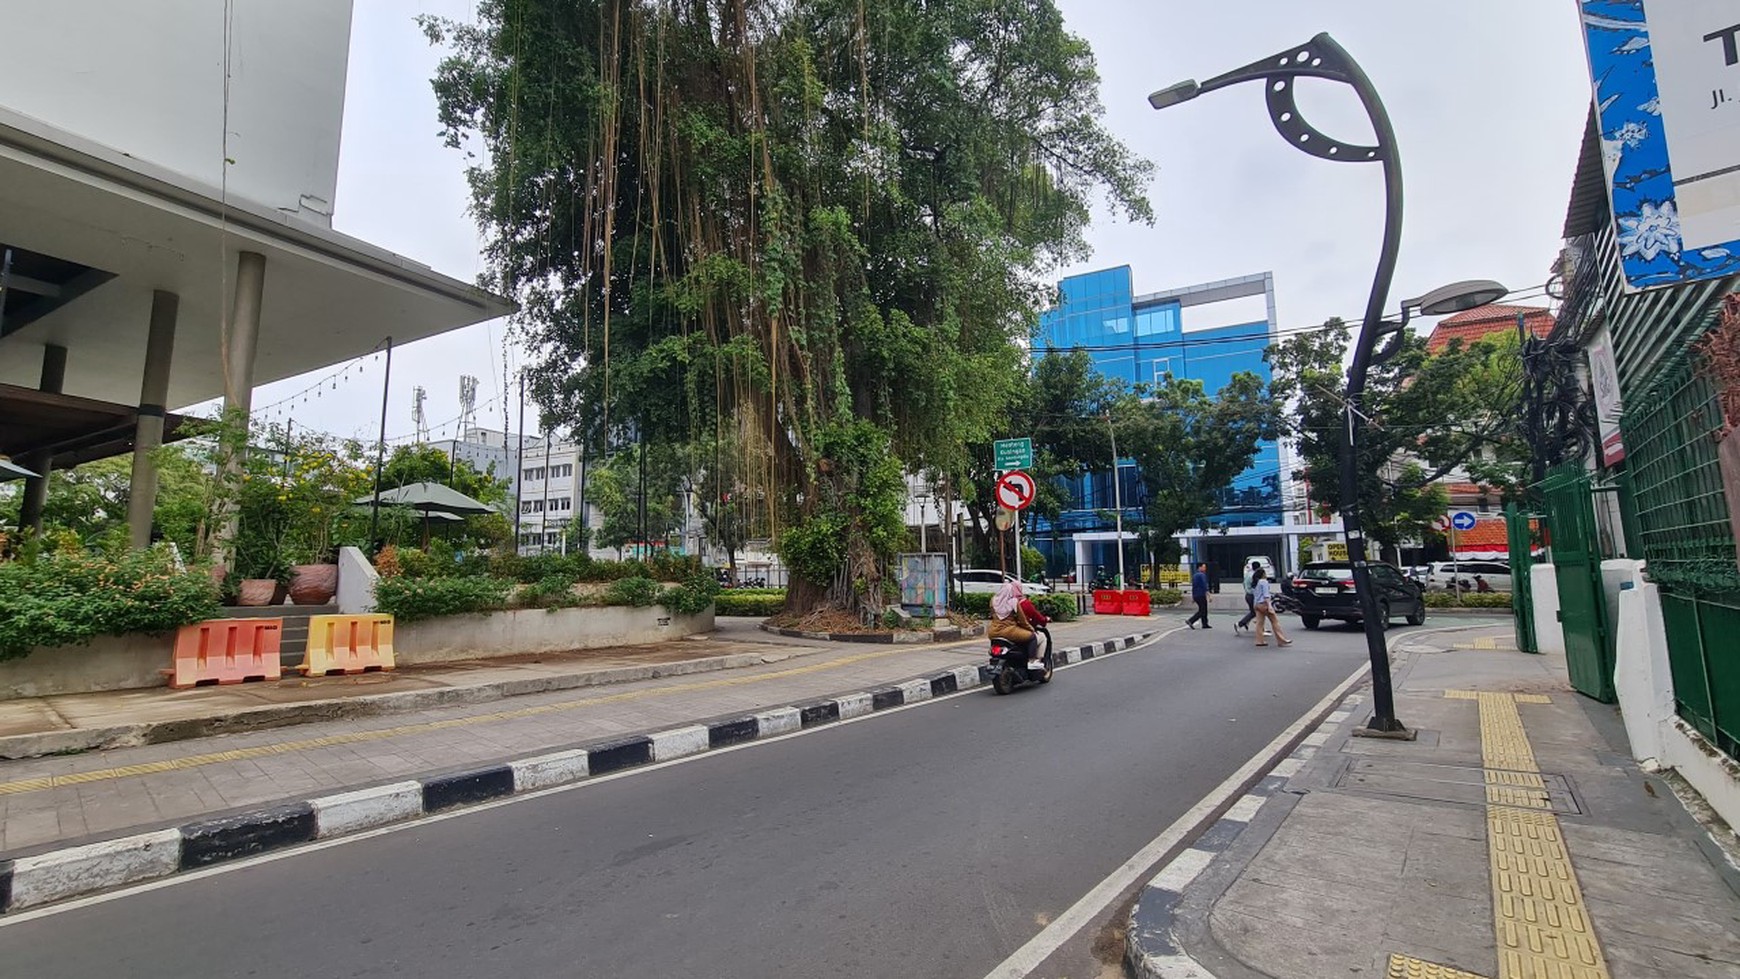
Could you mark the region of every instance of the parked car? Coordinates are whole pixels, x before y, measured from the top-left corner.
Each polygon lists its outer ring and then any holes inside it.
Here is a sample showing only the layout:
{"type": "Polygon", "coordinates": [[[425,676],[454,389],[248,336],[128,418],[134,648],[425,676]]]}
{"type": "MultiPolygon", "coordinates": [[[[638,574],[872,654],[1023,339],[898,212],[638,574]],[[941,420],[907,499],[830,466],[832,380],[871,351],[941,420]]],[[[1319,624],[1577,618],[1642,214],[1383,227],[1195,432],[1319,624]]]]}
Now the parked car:
{"type": "MultiPolygon", "coordinates": [[[[955,573],[954,577],[962,593],[972,593],[994,594],[1006,582],[1020,580],[1012,573],[998,571],[994,569],[964,569],[955,573]]],[[[1047,584],[1031,582],[1021,582],[1023,590],[1026,594],[1048,593],[1052,590],[1047,584]]]]}
{"type": "Polygon", "coordinates": [[[1243,558],[1238,570],[1241,580],[1249,571],[1253,562],[1258,564],[1263,568],[1266,578],[1272,582],[1277,581],[1275,568],[1272,562],[1267,556],[1259,555],[1249,555],[1243,558]]]}
{"type": "Polygon", "coordinates": [[[1437,562],[1431,565],[1426,580],[1427,589],[1446,592],[1459,587],[1465,594],[1481,590],[1478,582],[1482,579],[1491,591],[1509,593],[1513,589],[1511,571],[1509,563],[1494,561],[1457,561],[1453,562],[1437,562]]]}
{"type": "MultiPolygon", "coordinates": [[[[1354,580],[1352,567],[1347,561],[1306,563],[1295,576],[1284,583],[1284,590],[1297,604],[1297,610],[1305,627],[1314,631],[1325,618],[1349,622],[1362,621],[1363,613],[1354,580]]],[[[1395,615],[1404,616],[1409,625],[1422,625],[1426,619],[1425,587],[1405,575],[1395,565],[1372,563],[1369,570],[1377,595],[1380,618],[1387,628],[1395,615]]]]}

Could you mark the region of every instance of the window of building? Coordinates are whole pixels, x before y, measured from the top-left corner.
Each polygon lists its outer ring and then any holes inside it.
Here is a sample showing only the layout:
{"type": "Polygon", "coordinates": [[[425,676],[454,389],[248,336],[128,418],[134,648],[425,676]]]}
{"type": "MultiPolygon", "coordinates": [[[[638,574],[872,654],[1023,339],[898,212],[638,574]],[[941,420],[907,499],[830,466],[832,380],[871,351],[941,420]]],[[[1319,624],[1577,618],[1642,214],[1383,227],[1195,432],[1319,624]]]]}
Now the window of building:
{"type": "Polygon", "coordinates": [[[550,474],[551,478],[570,478],[573,474],[573,468],[572,464],[562,464],[550,466],[550,474]]]}
{"type": "Polygon", "coordinates": [[[560,537],[559,533],[553,532],[545,533],[543,542],[548,545],[555,545],[560,543],[560,537]]]}
{"type": "Polygon", "coordinates": [[[549,510],[553,512],[566,512],[571,510],[571,497],[563,497],[550,500],[549,510]]]}
{"type": "Polygon", "coordinates": [[[532,507],[533,505],[533,501],[522,501],[520,512],[523,514],[529,514],[533,512],[532,507]]]}

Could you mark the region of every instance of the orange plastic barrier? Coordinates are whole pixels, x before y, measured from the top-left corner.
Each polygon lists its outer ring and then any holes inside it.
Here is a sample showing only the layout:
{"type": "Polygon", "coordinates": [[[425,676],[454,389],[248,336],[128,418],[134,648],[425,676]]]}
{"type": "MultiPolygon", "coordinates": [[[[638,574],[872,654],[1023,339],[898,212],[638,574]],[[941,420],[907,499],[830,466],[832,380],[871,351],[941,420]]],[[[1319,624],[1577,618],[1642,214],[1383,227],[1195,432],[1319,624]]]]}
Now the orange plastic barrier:
{"type": "Polygon", "coordinates": [[[394,669],[393,616],[385,614],[365,614],[361,615],[317,615],[310,618],[306,655],[299,668],[305,676],[321,676],[334,673],[349,674],[394,669]]]}
{"type": "Polygon", "coordinates": [[[1122,593],[1122,615],[1147,616],[1151,614],[1151,604],[1150,597],[1146,591],[1138,590],[1126,590],[1122,593]]]}
{"type": "Polygon", "coordinates": [[[205,684],[232,684],[252,680],[278,679],[281,675],[280,654],[283,625],[279,618],[237,618],[212,620],[182,627],[177,632],[173,656],[173,669],[169,671],[171,688],[184,689],[205,684]]]}
{"type": "Polygon", "coordinates": [[[1114,615],[1122,614],[1124,592],[1109,590],[1097,590],[1093,592],[1094,602],[1094,610],[1095,614],[1114,615]]]}

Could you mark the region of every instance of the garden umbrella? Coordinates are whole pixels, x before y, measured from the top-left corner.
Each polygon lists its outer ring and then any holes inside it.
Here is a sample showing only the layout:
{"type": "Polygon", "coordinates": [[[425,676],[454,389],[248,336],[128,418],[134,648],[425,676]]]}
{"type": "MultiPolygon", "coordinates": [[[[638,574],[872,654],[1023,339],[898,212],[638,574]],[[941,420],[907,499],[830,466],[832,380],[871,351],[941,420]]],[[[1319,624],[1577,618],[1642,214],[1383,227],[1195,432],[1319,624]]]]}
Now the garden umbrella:
{"type": "Polygon", "coordinates": [[[14,479],[39,478],[39,475],[12,462],[9,457],[0,454],[0,481],[14,479]]]}
{"type": "MultiPolygon", "coordinates": [[[[428,540],[430,519],[457,520],[468,514],[485,514],[495,512],[493,507],[439,483],[425,481],[408,484],[394,489],[382,491],[378,496],[379,504],[385,506],[401,506],[421,511],[424,516],[424,542],[428,540]]],[[[357,505],[372,505],[378,497],[371,495],[356,500],[357,505]]]]}

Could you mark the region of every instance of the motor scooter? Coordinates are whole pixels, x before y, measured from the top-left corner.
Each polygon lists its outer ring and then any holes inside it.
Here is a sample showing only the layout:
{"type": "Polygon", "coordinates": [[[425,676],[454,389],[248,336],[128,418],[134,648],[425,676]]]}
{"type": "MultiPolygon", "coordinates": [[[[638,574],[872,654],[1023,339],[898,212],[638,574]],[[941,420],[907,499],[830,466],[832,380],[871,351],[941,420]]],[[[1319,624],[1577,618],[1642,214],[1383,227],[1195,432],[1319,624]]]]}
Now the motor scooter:
{"type": "Polygon", "coordinates": [[[1028,662],[1021,646],[1007,639],[995,638],[991,640],[989,672],[992,689],[999,695],[1006,695],[1024,683],[1046,684],[1050,682],[1055,670],[1055,663],[1052,640],[1048,630],[1044,625],[1037,625],[1034,630],[1039,638],[1040,658],[1028,662]]]}

